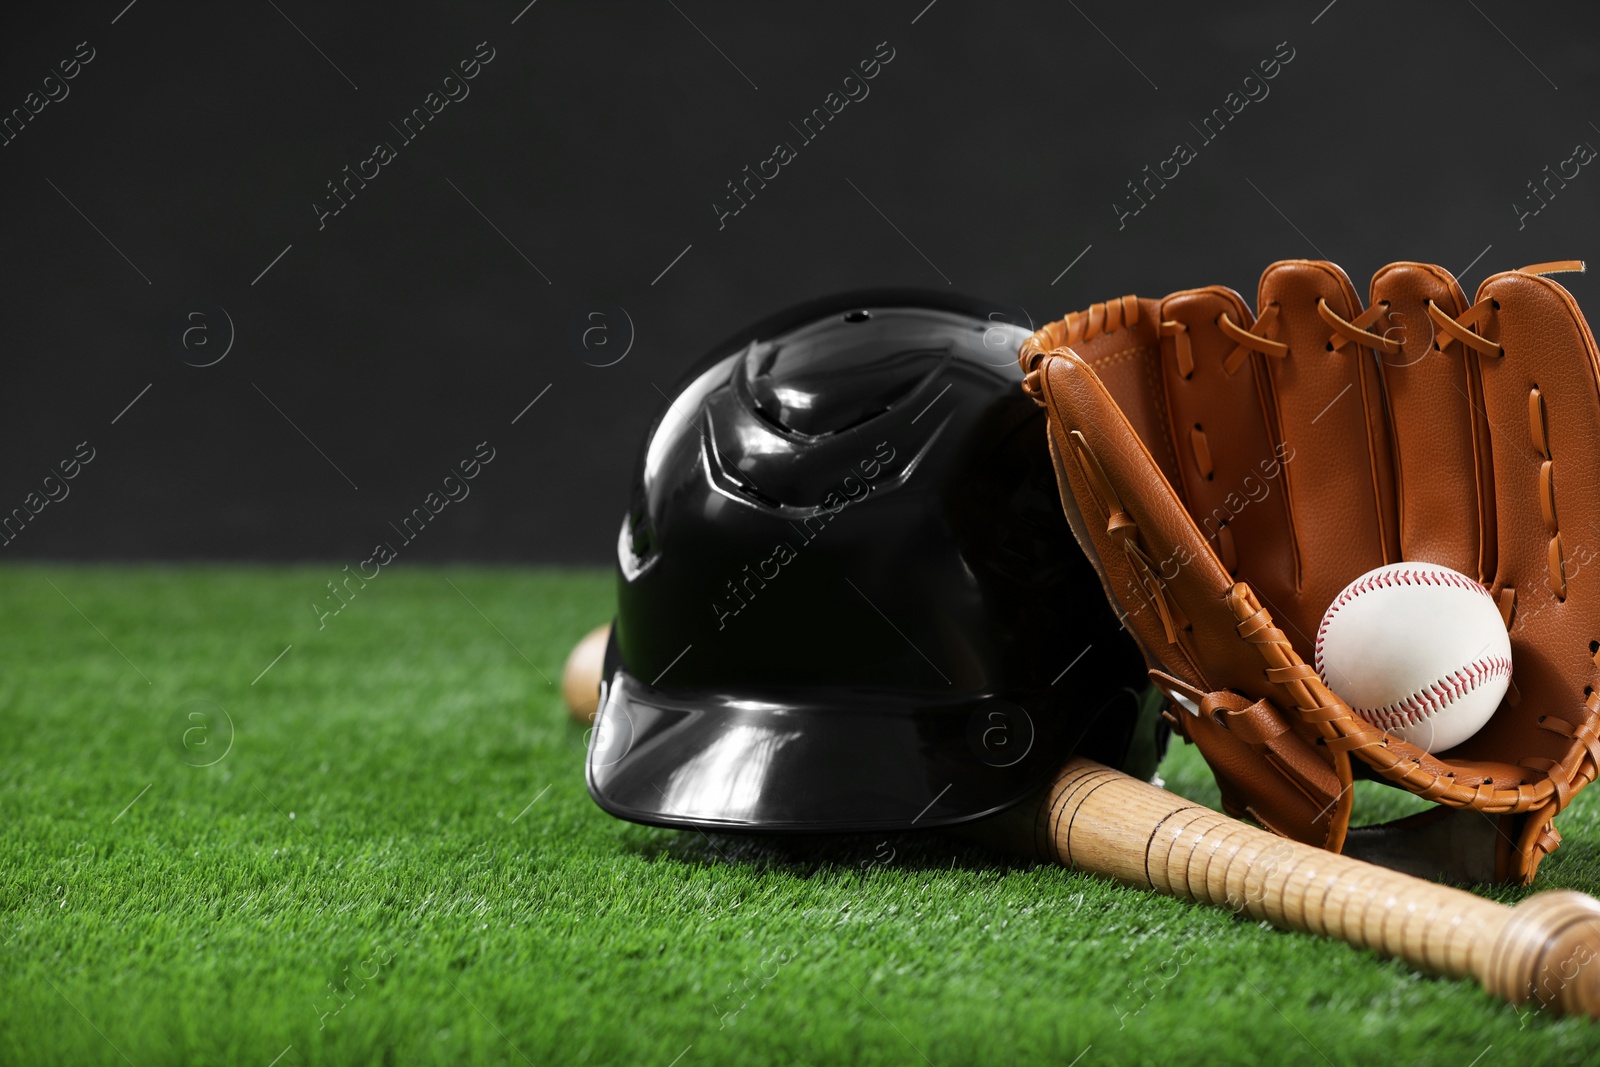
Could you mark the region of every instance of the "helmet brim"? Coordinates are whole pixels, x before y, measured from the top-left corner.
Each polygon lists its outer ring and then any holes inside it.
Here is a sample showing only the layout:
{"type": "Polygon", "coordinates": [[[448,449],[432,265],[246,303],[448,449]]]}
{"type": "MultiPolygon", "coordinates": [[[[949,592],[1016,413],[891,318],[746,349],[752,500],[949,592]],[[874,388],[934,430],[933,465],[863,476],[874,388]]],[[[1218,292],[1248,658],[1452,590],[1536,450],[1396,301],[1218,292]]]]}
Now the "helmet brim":
{"type": "MultiPolygon", "coordinates": [[[[897,693],[804,693],[803,702],[777,703],[715,693],[666,693],[617,670],[606,680],[588,751],[586,774],[591,797],[607,812],[630,821],[665,827],[784,833],[899,831],[957,825],[1001,812],[1041,789],[1070,752],[1075,738],[1060,736],[1064,724],[1058,716],[1030,713],[1019,704],[995,697],[938,702],[897,693]]],[[[1101,714],[1130,714],[1108,703],[1101,714]]],[[[1117,695],[1137,703],[1131,689],[1117,695]]]]}

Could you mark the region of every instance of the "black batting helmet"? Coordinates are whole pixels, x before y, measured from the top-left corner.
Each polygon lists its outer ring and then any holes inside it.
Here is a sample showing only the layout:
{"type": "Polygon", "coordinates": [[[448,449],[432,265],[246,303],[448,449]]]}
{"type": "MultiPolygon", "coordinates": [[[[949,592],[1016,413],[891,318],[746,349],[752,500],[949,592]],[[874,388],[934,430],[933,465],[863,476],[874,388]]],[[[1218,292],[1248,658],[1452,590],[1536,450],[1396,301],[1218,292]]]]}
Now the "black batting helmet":
{"type": "Polygon", "coordinates": [[[587,768],[590,793],[609,813],[646,824],[731,830],[858,831],[951,825],[993,814],[1038,789],[1073,751],[1126,767],[1135,748],[1152,763],[1154,723],[1138,711],[1145,669],[1062,514],[1040,409],[1020,391],[1015,352],[1030,331],[997,307],[941,295],[868,292],[812,303],[770,319],[716,350],[693,371],[649,433],[618,543],[618,605],[587,768]]]}

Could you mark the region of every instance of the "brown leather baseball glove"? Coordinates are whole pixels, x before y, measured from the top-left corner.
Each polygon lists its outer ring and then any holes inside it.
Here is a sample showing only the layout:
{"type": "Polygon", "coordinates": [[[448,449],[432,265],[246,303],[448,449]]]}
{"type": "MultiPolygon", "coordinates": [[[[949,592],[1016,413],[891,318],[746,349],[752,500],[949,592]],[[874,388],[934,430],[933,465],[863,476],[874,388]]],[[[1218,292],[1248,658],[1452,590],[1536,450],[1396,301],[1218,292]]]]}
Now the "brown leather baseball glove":
{"type": "Polygon", "coordinates": [[[1228,287],[1187,290],[1159,300],[1126,296],[1073,314],[1038,331],[1020,349],[1026,389],[1049,414],[1049,439],[1066,511],[1173,707],[1166,714],[1177,732],[1197,744],[1216,774],[1226,809],[1292,838],[1432,876],[1526,883],[1559,839],[1552,820],[1600,767],[1600,504],[1600,363],[1594,337],[1569,292],[1544,274],[1583,268],[1581,263],[1540,264],[1488,277],[1470,305],[1454,277],[1435,265],[1395,262],[1375,274],[1366,308],[1341,268],[1318,260],[1273,263],[1261,277],[1256,314],[1228,287]],[[1486,727],[1452,750],[1430,754],[1361,720],[1309,665],[1319,621],[1337,593],[1368,569],[1401,560],[1442,563],[1480,581],[1497,601],[1509,629],[1515,667],[1509,694],[1486,727]],[[1377,777],[1444,806],[1385,827],[1348,831],[1356,776],[1377,777]]]}

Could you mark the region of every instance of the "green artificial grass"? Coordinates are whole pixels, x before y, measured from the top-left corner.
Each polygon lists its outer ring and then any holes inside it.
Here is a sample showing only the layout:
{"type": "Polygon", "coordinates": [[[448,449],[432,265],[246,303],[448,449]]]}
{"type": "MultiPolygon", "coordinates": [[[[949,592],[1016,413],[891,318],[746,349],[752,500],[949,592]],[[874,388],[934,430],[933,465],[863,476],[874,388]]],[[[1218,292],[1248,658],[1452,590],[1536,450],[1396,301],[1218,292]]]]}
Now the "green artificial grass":
{"type": "MultiPolygon", "coordinates": [[[[312,608],[337,568],[7,567],[0,582],[0,1062],[22,1064],[702,1064],[1319,1063],[1595,1063],[1600,1027],[1499,1004],[1467,982],[1437,980],[1355,950],[929,834],[773,841],[656,830],[611,820],[588,800],[583,779],[584,730],[565,718],[554,681],[571,642],[608,616],[613,582],[607,573],[406,566],[385,572],[320,629],[312,608]]],[[[1562,817],[1566,845],[1542,868],[1539,888],[1600,889],[1596,788],[1562,817]]],[[[1176,748],[1162,769],[1171,788],[1213,804],[1216,790],[1193,750],[1176,748]]],[[[1360,806],[1370,818],[1406,810],[1410,797],[1364,785],[1360,806]]]]}

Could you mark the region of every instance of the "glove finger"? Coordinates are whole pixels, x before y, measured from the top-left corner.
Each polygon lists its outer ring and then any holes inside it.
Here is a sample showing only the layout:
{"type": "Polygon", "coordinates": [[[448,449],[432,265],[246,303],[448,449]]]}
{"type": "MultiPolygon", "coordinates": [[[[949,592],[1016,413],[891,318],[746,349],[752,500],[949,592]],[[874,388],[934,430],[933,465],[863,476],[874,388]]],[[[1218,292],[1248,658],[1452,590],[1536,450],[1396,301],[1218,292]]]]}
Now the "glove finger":
{"type": "Polygon", "coordinates": [[[1487,419],[1483,409],[1477,354],[1456,344],[1446,353],[1428,308],[1456,319],[1468,309],[1465,295],[1449,271],[1434,265],[1398,261],[1379,270],[1372,280],[1371,303],[1384,311],[1373,327],[1387,344],[1375,346],[1383,379],[1393,437],[1400,559],[1446,565],[1489,585],[1495,574],[1494,505],[1487,419]]]}
{"type": "Polygon", "coordinates": [[[1204,693],[1240,682],[1259,689],[1263,673],[1255,651],[1238,639],[1234,619],[1223,597],[1233,581],[1205,543],[1149,448],[1101,379],[1075,351],[1062,349],[1047,355],[1037,369],[1038,397],[1049,413],[1050,446],[1069,520],[1097,563],[1109,593],[1125,613],[1124,621],[1151,659],[1169,673],[1204,693]]]}
{"type": "MultiPolygon", "coordinates": [[[[1335,336],[1327,312],[1348,323],[1361,318],[1361,302],[1345,273],[1333,263],[1291,259],[1270,265],[1261,277],[1255,333],[1271,339],[1259,349],[1266,357],[1268,400],[1283,438],[1282,475],[1292,536],[1275,550],[1289,553],[1296,576],[1294,592],[1286,601],[1269,600],[1265,603],[1302,658],[1309,661],[1314,637],[1323,612],[1345,585],[1369,569],[1399,557],[1393,499],[1393,469],[1380,379],[1371,348],[1335,336]]],[[[1240,576],[1256,587],[1255,560],[1250,560],[1240,576]]]]}
{"type": "Polygon", "coordinates": [[[1451,754],[1459,760],[1519,760],[1524,767],[1547,771],[1560,784],[1587,762],[1591,779],[1600,750],[1596,735],[1596,641],[1600,641],[1600,512],[1591,499],[1600,474],[1600,359],[1594,338],[1570,294],[1553,280],[1516,271],[1491,276],[1479,288],[1470,344],[1458,341],[1446,351],[1487,341],[1480,360],[1485,407],[1492,432],[1494,488],[1498,533],[1498,563],[1493,588],[1511,614],[1516,713],[1503,707],[1484,729],[1451,754]]]}
{"type": "Polygon", "coordinates": [[[1290,542],[1289,513],[1278,480],[1282,472],[1283,442],[1266,399],[1264,357],[1243,352],[1221,325],[1224,318],[1248,331],[1255,318],[1236,291],[1216,286],[1173,293],[1161,302],[1162,367],[1172,435],[1178,453],[1177,476],[1172,482],[1211,548],[1231,575],[1238,572],[1241,561],[1250,560],[1251,580],[1262,594],[1278,602],[1295,595],[1293,556],[1282,549],[1290,542]]]}
{"type": "MultiPolygon", "coordinates": [[[[1053,355],[1071,354],[1094,374],[1063,377],[1053,394],[1054,419],[1095,437],[1094,443],[1057,441],[1059,455],[1072,467],[1109,451],[1131,456],[1130,430],[1149,466],[1139,472],[1120,471],[1111,491],[1133,501],[1152,493],[1176,500],[1186,513],[1181,536],[1164,519],[1140,541],[1153,567],[1147,572],[1138,564],[1111,583],[1113,596],[1140,622],[1152,627],[1147,648],[1168,640],[1145,587],[1151,580],[1187,612],[1192,599],[1209,600],[1230,583],[1213,575],[1191,588],[1170,586],[1192,558],[1203,553],[1230,575],[1246,559],[1270,595],[1293,595],[1292,557],[1282,549],[1290,534],[1284,494],[1274,488],[1282,470],[1279,435],[1270,425],[1260,357],[1242,351],[1221,325],[1224,319],[1248,329],[1254,318],[1238,293],[1221,286],[1175,293],[1159,302],[1126,297],[1075,312],[1037,332],[1022,348],[1019,362],[1030,372],[1053,355]],[[1099,408],[1108,398],[1122,416],[1099,408]],[[1074,452],[1081,446],[1090,449],[1088,460],[1074,452]]],[[[1030,375],[1027,388],[1043,401],[1044,373],[1030,375]]],[[[1231,617],[1218,612],[1216,623],[1233,637],[1231,617]]],[[[1260,665],[1252,662],[1248,673],[1258,682],[1260,665]]],[[[1111,556],[1126,554],[1118,541],[1111,556]]]]}

